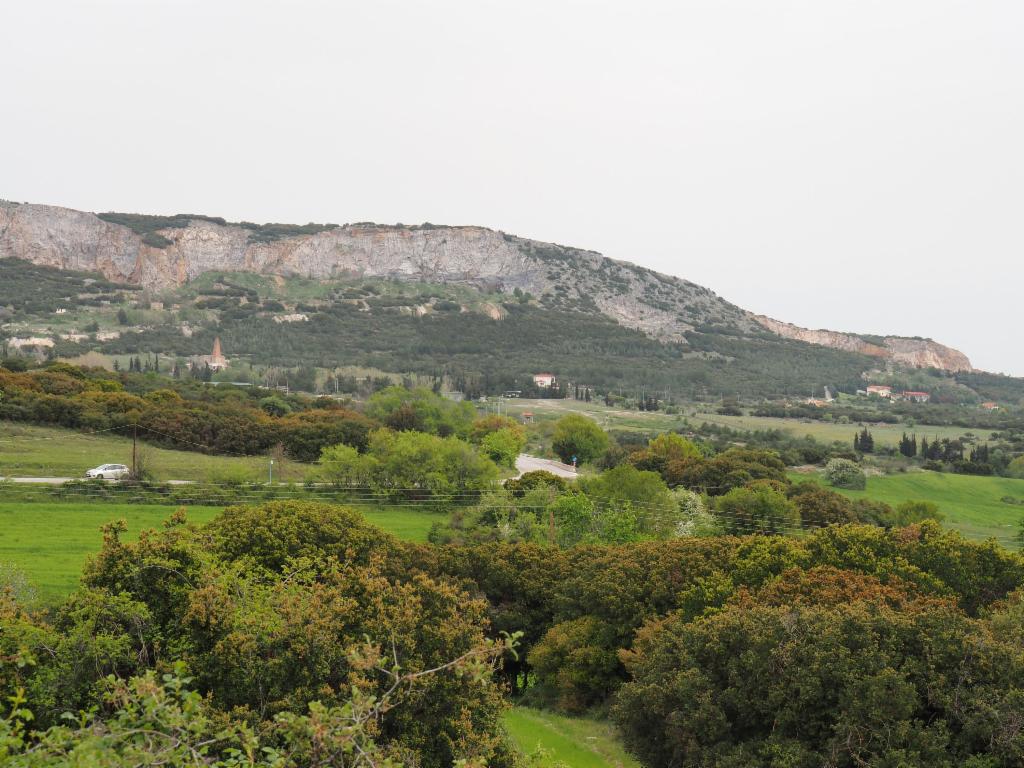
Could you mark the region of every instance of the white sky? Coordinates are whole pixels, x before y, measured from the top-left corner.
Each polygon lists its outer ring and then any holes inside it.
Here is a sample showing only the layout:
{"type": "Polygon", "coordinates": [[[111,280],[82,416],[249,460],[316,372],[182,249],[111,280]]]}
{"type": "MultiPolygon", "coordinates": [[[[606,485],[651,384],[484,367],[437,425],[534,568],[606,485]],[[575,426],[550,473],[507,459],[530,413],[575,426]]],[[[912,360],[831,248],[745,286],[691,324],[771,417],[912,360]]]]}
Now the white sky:
{"type": "Polygon", "coordinates": [[[978,367],[1024,375],[1024,352],[1017,329],[1024,272],[1024,4],[1017,0],[705,0],[592,2],[467,0],[463,2],[184,0],[3,1],[0,20],[0,197],[100,211],[191,212],[258,221],[358,221],[475,224],[594,250],[688,278],[751,310],[814,328],[929,336],[964,350],[978,367]]]}

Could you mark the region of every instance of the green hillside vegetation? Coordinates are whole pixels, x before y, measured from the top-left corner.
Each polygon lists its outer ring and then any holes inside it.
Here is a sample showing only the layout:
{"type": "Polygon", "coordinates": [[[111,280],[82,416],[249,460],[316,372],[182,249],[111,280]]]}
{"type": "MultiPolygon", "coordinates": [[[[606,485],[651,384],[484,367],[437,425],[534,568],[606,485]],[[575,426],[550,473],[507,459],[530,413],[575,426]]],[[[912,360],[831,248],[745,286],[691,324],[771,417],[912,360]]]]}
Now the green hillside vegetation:
{"type": "Polygon", "coordinates": [[[0,320],[22,320],[34,317],[50,315],[59,309],[69,310],[78,307],[96,311],[104,301],[118,304],[129,299],[140,291],[140,287],[110,282],[97,273],[61,270],[53,267],[35,265],[27,261],[5,258],[0,260],[0,320]]]}
{"type": "MultiPolygon", "coordinates": [[[[522,387],[533,372],[556,367],[562,376],[596,387],[643,385],[676,391],[677,396],[700,396],[709,393],[764,395],[802,392],[813,385],[854,386],[870,359],[787,340],[764,333],[744,335],[727,326],[703,325],[687,335],[687,345],[663,344],[618,324],[579,302],[532,299],[524,295],[495,296],[466,286],[415,286],[381,289],[385,281],[324,280],[325,290],[308,290],[312,281],[298,281],[308,296],[292,308],[310,315],[310,322],[278,324],[271,317],[282,292],[276,281],[226,274],[217,277],[228,286],[187,286],[177,296],[184,305],[178,314],[200,322],[199,332],[185,338],[172,322],[156,323],[129,306],[129,322],[141,321],[141,326],[113,341],[60,342],[55,351],[61,357],[74,357],[92,349],[111,354],[158,354],[168,357],[208,354],[214,335],[220,335],[230,356],[242,356],[259,365],[334,367],[340,364],[368,366],[390,371],[448,375],[475,381],[477,387],[489,391],[522,387]],[[506,319],[495,321],[481,312],[460,312],[461,306],[477,307],[497,297],[506,319]],[[436,311],[419,318],[400,311],[429,300],[436,311]]],[[[156,238],[154,216],[118,222],[137,225],[156,238]]],[[[29,264],[8,259],[7,269],[32,271],[29,264]]]]}
{"type": "MultiPolygon", "coordinates": [[[[530,374],[552,369],[564,380],[604,390],[646,388],[676,401],[736,395],[750,397],[801,396],[826,385],[848,393],[863,385],[861,373],[876,366],[873,358],[783,339],[761,330],[742,330],[736,318],[712,322],[699,319],[721,304],[706,288],[662,278],[638,267],[629,267],[665,311],[680,311],[694,326],[683,344],[663,344],[607,318],[585,297],[568,290],[539,296],[499,293],[491,287],[343,277],[326,280],[234,273],[207,273],[178,290],[154,296],[117,289],[109,306],[79,296],[82,282],[96,277],[35,267],[26,262],[6,258],[3,270],[8,282],[28,285],[39,273],[45,276],[46,296],[33,303],[36,323],[70,332],[97,323],[101,328],[120,327],[123,337],[105,342],[59,340],[54,353],[71,359],[92,350],[115,355],[158,354],[168,358],[207,354],[215,335],[220,335],[229,356],[258,366],[333,368],[343,364],[434,376],[444,374],[476,393],[528,388],[530,374]],[[307,314],[309,322],[275,323],[273,317],[285,311],[307,314]],[[696,302],[685,311],[674,304],[677,290],[692,292],[696,302]],[[150,310],[148,301],[155,298],[178,309],[150,310]],[[187,320],[195,330],[191,337],[183,335],[177,325],[187,320]],[[68,316],[52,317],[56,307],[68,308],[68,316]],[[114,322],[119,309],[124,310],[127,324],[114,322]],[[505,317],[499,321],[488,316],[496,309],[505,317]]],[[[1017,404],[1024,396],[1024,383],[1019,379],[981,374],[948,375],[922,370],[902,377],[915,385],[975,401],[988,398],[1017,404]]],[[[553,246],[532,254],[550,260],[549,277],[561,288],[572,284],[572,270],[583,269],[612,296],[626,288],[614,281],[627,279],[614,270],[596,268],[576,250],[553,246]]],[[[185,226],[191,218],[223,223],[218,217],[103,214],[162,245],[166,239],[155,230],[185,226]]],[[[250,238],[267,239],[317,230],[323,226],[242,225],[251,229],[250,238]]]]}
{"type": "MultiPolygon", "coordinates": [[[[223,310],[218,324],[186,338],[173,328],[153,328],[103,344],[101,350],[112,353],[159,353],[164,356],[207,354],[216,333],[230,354],[246,356],[259,365],[331,367],[344,363],[395,371],[445,375],[473,380],[481,391],[525,387],[532,372],[557,368],[564,377],[596,387],[643,385],[692,397],[716,393],[752,395],[796,394],[817,381],[854,386],[868,359],[769,336],[743,337],[712,331],[690,333],[687,345],[663,344],[600,315],[560,311],[505,301],[502,321],[472,312],[442,311],[419,317],[395,312],[390,308],[339,303],[312,308],[309,322],[279,324],[259,314],[258,305],[247,304],[223,310]]],[[[81,352],[68,346],[66,355],[81,352]]]]}
{"type": "MultiPolygon", "coordinates": [[[[904,501],[927,501],[935,503],[945,517],[943,524],[973,539],[993,537],[1006,547],[1019,547],[1014,538],[1024,518],[1024,480],[996,477],[981,477],[932,472],[915,472],[880,476],[868,476],[866,489],[861,491],[836,488],[838,492],[850,498],[879,500],[895,506],[904,501]]],[[[819,474],[790,473],[789,478],[795,482],[812,479],[824,483],[819,474]]]]}

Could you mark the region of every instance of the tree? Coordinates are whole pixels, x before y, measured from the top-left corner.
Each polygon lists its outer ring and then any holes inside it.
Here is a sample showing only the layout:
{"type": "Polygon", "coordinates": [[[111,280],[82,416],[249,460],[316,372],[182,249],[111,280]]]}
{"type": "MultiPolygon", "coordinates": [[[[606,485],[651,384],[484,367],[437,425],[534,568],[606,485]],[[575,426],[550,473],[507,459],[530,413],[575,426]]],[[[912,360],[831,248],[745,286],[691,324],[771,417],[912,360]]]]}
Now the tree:
{"type": "Polygon", "coordinates": [[[897,505],[895,518],[893,524],[897,527],[903,527],[929,520],[940,522],[944,519],[944,515],[940,512],[937,504],[927,501],[908,500],[897,505]]]}
{"type": "Polygon", "coordinates": [[[857,463],[847,459],[835,458],[829,461],[825,468],[825,477],[831,486],[850,489],[861,490],[866,487],[866,477],[863,471],[857,463]]]}
{"type": "Polygon", "coordinates": [[[474,417],[474,408],[469,402],[455,402],[439,395],[427,388],[408,389],[396,386],[390,386],[372,395],[367,403],[366,414],[398,431],[423,431],[443,437],[451,435],[466,436],[474,417]]]}
{"type": "Polygon", "coordinates": [[[799,511],[802,523],[805,527],[816,528],[828,525],[850,523],[859,521],[854,505],[849,499],[814,482],[803,482],[793,487],[788,494],[799,511]]]}
{"type": "Polygon", "coordinates": [[[676,488],[672,492],[679,506],[679,520],[673,533],[679,537],[693,537],[716,536],[724,533],[724,529],[719,520],[714,514],[708,511],[704,497],[697,493],[683,488],[676,488]]]}
{"type": "Polygon", "coordinates": [[[855,434],[854,443],[854,450],[863,453],[873,453],[874,443],[873,437],[865,426],[860,433],[855,434]]]}
{"type": "Polygon", "coordinates": [[[773,534],[782,534],[791,533],[801,526],[800,514],[796,506],[781,492],[766,485],[755,485],[751,487],[736,488],[717,499],[715,506],[716,514],[727,532],[741,535],[754,533],[773,534]]]}
{"type": "Polygon", "coordinates": [[[586,616],[558,623],[551,627],[529,654],[528,660],[540,679],[540,697],[564,712],[580,713],[604,701],[622,679],[623,671],[615,650],[608,641],[609,628],[593,616],[586,616]]]}
{"type": "Polygon", "coordinates": [[[475,444],[480,444],[487,435],[505,429],[513,431],[525,441],[525,429],[518,421],[510,417],[493,414],[489,414],[473,421],[466,439],[475,444]]]}
{"type": "Polygon", "coordinates": [[[593,477],[583,477],[578,480],[578,487],[602,510],[609,507],[623,508],[627,504],[643,530],[648,535],[667,536],[674,530],[680,519],[678,504],[660,476],[655,472],[641,471],[629,464],[623,464],[593,477]]]}
{"type": "Polygon", "coordinates": [[[322,481],[328,482],[340,488],[348,488],[369,486],[373,482],[374,476],[374,461],[363,456],[355,448],[345,445],[335,445],[323,449],[320,457],[318,476],[322,481]]]}
{"type": "Polygon", "coordinates": [[[118,310],[117,315],[117,320],[120,325],[125,326],[129,324],[129,318],[126,311],[123,307],[118,310]]]}
{"type": "Polygon", "coordinates": [[[275,394],[262,398],[259,402],[259,408],[269,415],[278,417],[286,415],[292,412],[291,406],[279,396],[275,394]]]}
{"type": "Polygon", "coordinates": [[[452,495],[460,496],[466,491],[481,491],[492,487],[498,476],[497,466],[474,447],[455,437],[442,438],[419,432],[394,432],[381,428],[370,435],[368,450],[363,456],[339,446],[325,449],[317,473],[318,478],[339,485],[368,486],[374,490],[398,498],[416,498],[446,503],[452,495]]]}
{"type": "Polygon", "coordinates": [[[787,483],[786,465],[775,451],[742,448],[731,448],[709,459],[692,458],[670,461],[666,469],[665,479],[670,487],[681,486],[714,496],[722,495],[735,488],[743,486],[755,480],[768,480],[783,484],[787,483]]]}
{"type": "Polygon", "coordinates": [[[1024,479],[1024,456],[1018,456],[1011,461],[1007,467],[1006,473],[1009,477],[1021,479],[1024,479]]]}
{"type": "Polygon", "coordinates": [[[864,580],[861,593],[846,593],[834,605],[812,596],[810,606],[785,596],[778,605],[736,604],[691,623],[681,611],[641,628],[632,651],[622,654],[632,678],[618,693],[612,713],[628,748],[650,768],[714,766],[905,766],[909,768],[958,765],[1009,768],[1024,759],[1024,737],[1015,725],[1024,695],[1024,659],[1015,648],[1019,638],[994,636],[986,624],[966,617],[953,606],[919,601],[890,607],[890,598],[879,585],[864,580]]]}
{"type": "MultiPolygon", "coordinates": [[[[165,652],[187,658],[196,689],[210,700],[222,721],[237,712],[260,731],[272,728],[277,713],[306,711],[314,701],[326,707],[344,707],[354,686],[379,699],[386,695],[394,681],[353,652],[382,637],[377,657],[400,660],[403,673],[424,673],[409,680],[410,706],[389,709],[375,726],[377,743],[406,751],[408,761],[429,768],[446,768],[459,759],[477,758],[507,766],[500,728],[501,694],[487,676],[478,680],[447,664],[481,646],[487,606],[447,579],[435,579],[403,566],[398,543],[350,509],[322,504],[279,502],[258,507],[234,507],[200,531],[179,520],[134,542],[124,542],[112,531],[85,576],[87,586],[105,596],[117,595],[132,610],[137,603],[145,612],[139,621],[125,619],[119,634],[97,632],[100,648],[111,647],[131,665],[155,665],[165,652]]],[[[61,628],[79,627],[78,634],[88,640],[94,622],[78,622],[73,613],[61,628]]],[[[91,657],[79,666],[84,681],[94,674],[91,657]]],[[[43,674],[46,679],[63,679],[66,675],[43,674]]]]}
{"type": "MultiPolygon", "coordinates": [[[[379,743],[380,726],[388,711],[407,702],[414,702],[424,680],[454,670],[483,682],[489,674],[491,662],[514,644],[486,642],[432,670],[407,671],[372,644],[351,648],[351,661],[384,676],[391,685],[379,695],[367,678],[357,680],[348,693],[348,699],[331,707],[312,701],[304,712],[280,712],[273,718],[270,728],[258,735],[243,721],[218,713],[208,700],[190,687],[195,681],[184,675],[185,664],[177,661],[159,682],[153,670],[127,680],[109,676],[97,684],[107,705],[102,715],[93,711],[69,718],[69,723],[38,731],[29,730],[35,719],[31,703],[20,690],[9,699],[13,709],[0,713],[0,753],[7,768],[56,768],[69,765],[100,765],[116,768],[165,765],[222,768],[278,768],[283,765],[317,768],[369,768],[400,763],[407,753],[398,746],[379,743]]],[[[492,747],[488,752],[500,763],[503,756],[492,747]]]]}
{"type": "Polygon", "coordinates": [[[559,419],[555,426],[552,441],[552,450],[566,463],[571,463],[575,457],[577,464],[583,464],[595,460],[607,450],[609,443],[607,435],[593,420],[577,414],[570,414],[559,419]]]}
{"type": "Polygon", "coordinates": [[[522,430],[515,430],[508,428],[503,428],[495,432],[492,432],[484,436],[481,442],[481,448],[484,454],[498,465],[513,468],[520,453],[525,446],[526,440],[525,435],[522,430]]]}
{"type": "Polygon", "coordinates": [[[548,508],[548,514],[553,517],[557,528],[557,543],[564,548],[583,544],[620,544],[641,539],[641,526],[640,517],[629,502],[621,501],[597,504],[582,494],[570,494],[558,497],[548,508]]]}

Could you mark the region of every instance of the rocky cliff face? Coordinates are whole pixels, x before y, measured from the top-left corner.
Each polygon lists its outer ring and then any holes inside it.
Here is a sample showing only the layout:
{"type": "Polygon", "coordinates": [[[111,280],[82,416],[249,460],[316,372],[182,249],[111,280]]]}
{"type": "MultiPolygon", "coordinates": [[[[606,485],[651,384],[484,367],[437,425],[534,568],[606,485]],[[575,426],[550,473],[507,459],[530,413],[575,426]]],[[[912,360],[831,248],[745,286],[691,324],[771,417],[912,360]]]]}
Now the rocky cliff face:
{"type": "Polygon", "coordinates": [[[480,227],[348,225],[312,234],[284,237],[261,243],[246,227],[195,219],[186,226],[155,230],[168,244],[162,247],[150,245],[128,227],[102,220],[97,215],[52,206],[0,203],[0,257],[15,257],[58,268],[100,272],[108,279],[142,285],[157,290],[178,286],[205,272],[249,271],[284,276],[297,275],[317,279],[348,276],[386,277],[434,282],[457,282],[510,292],[518,288],[553,308],[604,313],[622,324],[663,340],[683,341],[685,332],[707,323],[749,331],[756,327],[745,312],[693,283],[602,257],[597,253],[524,239],[480,227]]]}
{"type": "Polygon", "coordinates": [[[899,337],[885,337],[882,345],[873,343],[855,335],[825,330],[810,330],[756,314],[753,318],[764,327],[777,335],[827,347],[868,355],[905,366],[925,368],[929,367],[954,372],[965,372],[974,370],[969,359],[959,351],[930,340],[899,337]]]}
{"type": "Polygon", "coordinates": [[[659,340],[685,342],[687,332],[710,327],[742,335],[757,334],[764,328],[783,337],[868,355],[906,365],[958,371],[972,369],[965,355],[931,341],[890,337],[877,345],[854,335],[825,331],[813,331],[748,313],[695,283],[603,257],[593,252],[525,239],[481,227],[347,225],[313,233],[267,238],[255,237],[253,228],[186,216],[179,226],[154,228],[149,239],[123,224],[109,222],[91,213],[58,207],[0,202],[0,258],[15,257],[56,268],[100,272],[108,279],[162,290],[177,287],[206,272],[250,272],[321,279],[364,276],[464,284],[510,292],[519,289],[534,296],[546,307],[578,312],[600,313],[659,340]]]}

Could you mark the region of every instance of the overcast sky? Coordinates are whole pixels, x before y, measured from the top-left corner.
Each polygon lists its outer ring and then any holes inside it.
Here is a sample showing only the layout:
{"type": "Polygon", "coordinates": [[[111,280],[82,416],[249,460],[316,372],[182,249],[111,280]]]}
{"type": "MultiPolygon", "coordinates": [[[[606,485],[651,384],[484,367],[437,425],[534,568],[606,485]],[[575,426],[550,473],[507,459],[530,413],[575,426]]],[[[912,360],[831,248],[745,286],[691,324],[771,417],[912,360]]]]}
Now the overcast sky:
{"type": "Polygon", "coordinates": [[[962,349],[979,368],[1024,375],[1024,351],[1019,332],[1024,271],[1024,6],[1019,0],[878,0],[604,2],[467,0],[463,2],[184,0],[5,1],[0,12],[0,197],[97,211],[194,212],[246,220],[476,224],[597,251],[696,281],[746,308],[812,328],[927,336],[962,349]]]}

